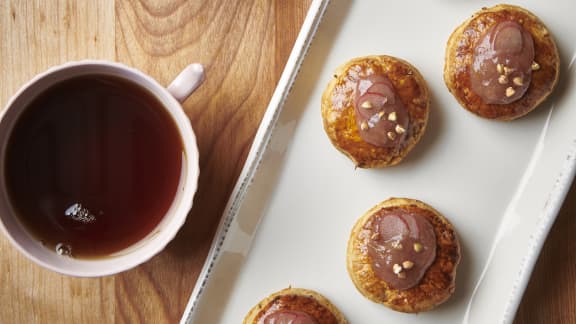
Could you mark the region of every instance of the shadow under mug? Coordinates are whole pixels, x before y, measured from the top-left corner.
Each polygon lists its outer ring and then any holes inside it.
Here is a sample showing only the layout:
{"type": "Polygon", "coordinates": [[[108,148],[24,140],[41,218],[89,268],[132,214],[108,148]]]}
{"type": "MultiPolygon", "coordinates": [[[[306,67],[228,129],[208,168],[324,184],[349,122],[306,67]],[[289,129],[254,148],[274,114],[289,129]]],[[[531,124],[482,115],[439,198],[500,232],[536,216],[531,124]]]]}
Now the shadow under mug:
{"type": "Polygon", "coordinates": [[[149,76],[140,71],[122,64],[108,61],[87,60],[85,61],[71,62],[54,67],[36,76],[23,86],[9,101],[0,115],[0,227],[8,239],[18,250],[35,263],[53,271],[72,276],[91,277],[110,275],[130,269],[148,260],[162,250],[174,237],[183,224],[190,210],[197,187],[199,172],[198,150],[195,136],[189,120],[182,108],[181,104],[204,80],[204,70],[201,64],[191,64],[182,71],[166,89],[149,76]],[[55,250],[46,248],[35,236],[30,233],[18,218],[12,206],[6,189],[5,158],[7,143],[16,122],[23,111],[36,97],[57,83],[76,77],[95,74],[106,75],[124,80],[146,90],[153,95],[172,118],[182,140],[183,152],[183,164],[177,190],[170,207],[158,225],[142,239],[127,248],[105,257],[90,259],[72,258],[57,254],[55,250]]]}

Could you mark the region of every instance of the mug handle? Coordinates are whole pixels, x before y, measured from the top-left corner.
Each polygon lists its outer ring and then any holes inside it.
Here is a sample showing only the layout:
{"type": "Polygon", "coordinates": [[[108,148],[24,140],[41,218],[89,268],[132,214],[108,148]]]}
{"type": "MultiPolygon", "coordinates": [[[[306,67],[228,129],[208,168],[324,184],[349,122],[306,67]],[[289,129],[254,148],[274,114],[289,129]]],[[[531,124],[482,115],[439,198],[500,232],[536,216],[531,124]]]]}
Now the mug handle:
{"type": "Polygon", "coordinates": [[[204,66],[198,63],[194,63],[189,65],[181,71],[178,75],[170,84],[167,88],[168,92],[172,94],[173,97],[181,103],[185,101],[192,93],[204,80],[204,66]]]}

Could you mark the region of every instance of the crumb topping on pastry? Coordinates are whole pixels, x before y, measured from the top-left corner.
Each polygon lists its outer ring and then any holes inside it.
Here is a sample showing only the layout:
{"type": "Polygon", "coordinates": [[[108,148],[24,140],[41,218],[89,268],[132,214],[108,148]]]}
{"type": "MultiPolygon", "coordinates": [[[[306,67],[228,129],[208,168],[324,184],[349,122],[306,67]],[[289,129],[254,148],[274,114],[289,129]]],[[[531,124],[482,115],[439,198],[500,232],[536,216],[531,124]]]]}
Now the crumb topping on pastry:
{"type": "Polygon", "coordinates": [[[406,132],[409,122],[409,116],[406,107],[397,94],[391,82],[385,75],[378,73],[374,73],[362,76],[357,79],[355,93],[355,116],[360,135],[365,141],[379,147],[392,147],[397,146],[403,142],[406,137],[406,132]]]}
{"type": "Polygon", "coordinates": [[[430,213],[426,210],[412,207],[408,208],[389,207],[381,209],[363,228],[371,234],[367,246],[367,250],[374,273],[381,279],[387,281],[394,289],[405,290],[413,287],[418,284],[436,257],[436,238],[433,227],[423,214],[430,213]]]}
{"type": "Polygon", "coordinates": [[[471,88],[486,104],[507,104],[519,100],[529,87],[532,77],[532,66],[535,54],[534,47],[534,42],[531,34],[515,21],[506,20],[489,28],[480,39],[474,50],[472,64],[470,70],[471,88]]]}

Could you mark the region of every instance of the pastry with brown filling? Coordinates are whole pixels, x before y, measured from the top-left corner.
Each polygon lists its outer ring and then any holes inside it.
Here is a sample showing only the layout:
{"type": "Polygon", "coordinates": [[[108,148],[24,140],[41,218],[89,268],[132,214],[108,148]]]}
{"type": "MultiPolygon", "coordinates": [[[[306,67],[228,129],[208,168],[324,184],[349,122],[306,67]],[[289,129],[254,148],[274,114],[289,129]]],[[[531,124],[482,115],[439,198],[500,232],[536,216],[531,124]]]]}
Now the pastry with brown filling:
{"type": "Polygon", "coordinates": [[[320,294],[314,291],[300,288],[289,288],[276,292],[262,300],[249,311],[243,322],[245,324],[266,324],[283,323],[306,324],[347,324],[348,322],[335,306],[326,298],[320,294]]]}
{"type": "Polygon", "coordinates": [[[444,302],[453,294],[455,287],[456,270],[460,260],[460,246],[454,228],[448,220],[433,208],[418,200],[399,198],[391,198],[373,207],[360,218],[354,226],[348,243],[347,256],[347,270],[354,284],[361,294],[373,301],[387,306],[396,311],[415,313],[429,310],[444,302]]]}
{"type": "Polygon", "coordinates": [[[483,8],[459,26],[450,36],[447,44],[444,71],[444,80],[449,90],[463,107],[476,115],[490,119],[511,120],[521,117],[533,110],[551,93],[558,81],[560,60],[556,45],[549,31],[539,18],[527,10],[517,6],[502,4],[489,8],[483,8]]]}
{"type": "Polygon", "coordinates": [[[402,160],[421,138],[427,125],[430,101],[429,92],[424,79],[416,68],[404,60],[390,56],[381,55],[355,58],[338,67],[323,94],[321,104],[321,111],[324,128],[333,145],[352,160],[357,167],[366,168],[375,168],[395,165],[402,160]]]}

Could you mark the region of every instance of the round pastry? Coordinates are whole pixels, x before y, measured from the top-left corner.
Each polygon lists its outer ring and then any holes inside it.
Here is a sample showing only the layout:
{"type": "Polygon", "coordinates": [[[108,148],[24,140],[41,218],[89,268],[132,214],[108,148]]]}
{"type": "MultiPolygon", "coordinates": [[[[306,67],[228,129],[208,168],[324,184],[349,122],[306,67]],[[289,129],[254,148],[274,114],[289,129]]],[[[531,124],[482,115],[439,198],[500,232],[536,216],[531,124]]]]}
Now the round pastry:
{"type": "Polygon", "coordinates": [[[333,78],[329,83],[322,96],[321,111],[325,130],[333,145],[352,160],[358,168],[375,168],[395,165],[401,161],[421,138],[427,125],[430,101],[429,92],[424,79],[416,68],[405,61],[391,56],[380,55],[355,58],[337,68],[333,78]]]}
{"type": "Polygon", "coordinates": [[[546,26],[532,13],[518,6],[500,4],[490,8],[484,8],[460,25],[451,35],[447,44],[444,71],[444,80],[449,90],[464,108],[475,114],[489,119],[512,120],[525,115],[538,106],[552,91],[558,81],[560,60],[556,45],[546,26]]]}
{"type": "Polygon", "coordinates": [[[359,219],[353,228],[348,244],[347,255],[347,270],[355,286],[366,298],[389,307],[393,310],[410,313],[415,313],[429,310],[446,301],[454,292],[456,272],[460,257],[460,246],[454,229],[448,220],[431,207],[417,200],[400,198],[391,198],[373,207],[359,219]]]}
{"type": "Polygon", "coordinates": [[[347,324],[348,322],[334,305],[326,298],[320,294],[314,291],[300,288],[292,288],[290,287],[277,292],[265,298],[249,311],[243,322],[245,324],[272,324],[277,323],[312,324],[347,324]]]}

